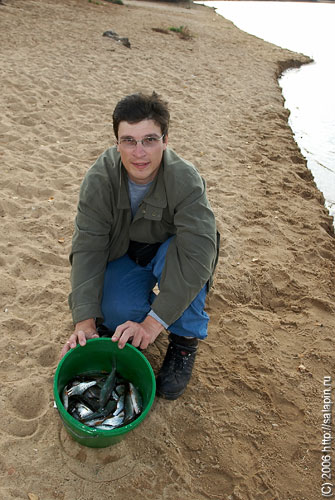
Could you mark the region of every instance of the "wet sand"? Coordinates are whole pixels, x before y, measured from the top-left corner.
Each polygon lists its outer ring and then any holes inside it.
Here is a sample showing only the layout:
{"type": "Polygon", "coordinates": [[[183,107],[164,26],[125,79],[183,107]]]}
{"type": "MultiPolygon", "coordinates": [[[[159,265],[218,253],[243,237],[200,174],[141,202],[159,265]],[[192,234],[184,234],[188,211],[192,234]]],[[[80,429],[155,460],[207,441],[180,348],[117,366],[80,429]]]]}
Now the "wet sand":
{"type": "MultiPolygon", "coordinates": [[[[277,77],[284,68],[309,61],[307,57],[274,46],[242,32],[212,10],[201,6],[129,1],[126,6],[82,0],[7,0],[0,6],[1,84],[1,128],[0,132],[1,186],[0,210],[1,224],[0,256],[1,300],[0,499],[87,500],[142,498],[148,500],[314,500],[321,496],[322,414],[323,379],[334,372],[334,334],[335,244],[332,221],[290,131],[277,77]],[[155,90],[169,101],[172,118],[168,142],[180,155],[194,163],[206,179],[209,197],[223,238],[220,260],[207,308],[211,318],[208,338],[202,343],[191,382],[184,396],[174,402],[156,399],[148,418],[119,445],[98,450],[82,447],[68,436],[53,405],[52,383],[60,349],[72,328],[67,302],[70,270],[68,260],[79,186],[87,169],[101,152],[114,142],[111,119],[115,103],[127,93],[155,90]],[[163,34],[152,29],[187,26],[194,37],[184,41],[175,33],[163,34]],[[131,49],[101,34],[109,29],[130,40],[131,49]]],[[[145,353],[157,373],[168,342],[165,333],[145,353]]]]}

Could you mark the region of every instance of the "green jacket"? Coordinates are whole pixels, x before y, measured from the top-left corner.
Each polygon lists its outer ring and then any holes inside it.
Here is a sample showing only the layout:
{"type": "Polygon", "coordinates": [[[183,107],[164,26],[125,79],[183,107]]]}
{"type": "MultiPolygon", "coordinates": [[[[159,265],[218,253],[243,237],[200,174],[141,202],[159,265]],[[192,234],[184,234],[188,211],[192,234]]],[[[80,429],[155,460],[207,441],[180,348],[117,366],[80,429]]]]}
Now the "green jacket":
{"type": "Polygon", "coordinates": [[[72,285],[72,292],[69,297],[69,301],[74,323],[90,318],[102,318],[101,305],[104,276],[107,263],[126,254],[130,240],[148,243],[165,242],[170,236],[175,235],[168,249],[160,285],[160,291],[152,305],[153,311],[169,325],[179,318],[205,284],[211,281],[217,258],[217,236],[215,219],[206,196],[205,182],[192,164],[180,158],[175,152],[168,148],[163,154],[162,164],[150,189],[132,220],[130,202],[128,192],[128,177],[115,146],[103,153],[88,171],[81,186],[70,260],[72,267],[71,277],[72,285]]]}

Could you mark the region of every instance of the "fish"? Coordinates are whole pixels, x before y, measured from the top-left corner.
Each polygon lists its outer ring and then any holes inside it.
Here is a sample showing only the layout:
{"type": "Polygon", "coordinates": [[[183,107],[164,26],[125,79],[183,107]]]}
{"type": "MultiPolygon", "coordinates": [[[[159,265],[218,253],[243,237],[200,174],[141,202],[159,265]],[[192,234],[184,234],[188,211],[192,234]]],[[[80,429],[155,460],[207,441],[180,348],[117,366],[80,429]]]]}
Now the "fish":
{"type": "Polygon", "coordinates": [[[70,415],[88,427],[104,430],[111,430],[128,424],[137,418],[142,411],[143,407],[142,397],[139,391],[133,383],[125,379],[121,374],[117,372],[115,359],[112,359],[112,367],[110,372],[102,371],[93,371],[77,375],[70,380],[64,388],[61,394],[63,405],[70,415]]]}
{"type": "Polygon", "coordinates": [[[142,400],[141,396],[139,392],[134,385],[130,382],[128,386],[128,390],[125,396],[125,423],[127,424],[134,420],[139,416],[142,411],[142,400]]]}
{"type": "Polygon", "coordinates": [[[90,387],[91,387],[97,383],[95,380],[91,380],[93,381],[86,382],[82,382],[78,384],[73,386],[66,390],[66,393],[68,397],[70,397],[76,395],[81,395],[90,387]]]}
{"type": "Polygon", "coordinates": [[[89,427],[95,427],[99,425],[102,425],[105,419],[103,418],[96,418],[94,419],[93,419],[86,421],[84,425],[88,426],[89,427]]]}
{"type": "Polygon", "coordinates": [[[86,403],[96,411],[99,410],[100,406],[99,401],[100,389],[98,384],[95,384],[97,385],[91,387],[85,391],[85,393],[81,396],[86,403]]]}
{"type": "Polygon", "coordinates": [[[84,423],[89,420],[103,418],[107,418],[111,415],[112,415],[116,408],[117,404],[117,402],[113,400],[110,400],[106,405],[106,407],[102,409],[92,412],[86,416],[82,416],[81,421],[84,423]]]}
{"type": "Polygon", "coordinates": [[[116,428],[122,426],[124,422],[124,418],[125,416],[124,412],[119,413],[119,414],[108,419],[105,419],[102,424],[98,425],[97,428],[107,428],[107,430],[112,428],[116,428]]]}
{"type": "Polygon", "coordinates": [[[112,399],[113,397],[113,400],[118,401],[119,397],[118,392],[117,394],[116,390],[113,390],[111,396],[112,399]]]}
{"type": "Polygon", "coordinates": [[[67,392],[67,386],[65,386],[62,392],[62,399],[63,405],[66,410],[68,410],[69,398],[67,392]]]}
{"type": "Polygon", "coordinates": [[[125,423],[127,423],[127,424],[134,420],[134,419],[136,416],[132,402],[131,396],[129,392],[127,392],[127,394],[125,396],[125,407],[124,405],[125,411],[125,423]]]}
{"type": "Polygon", "coordinates": [[[126,396],[122,395],[117,402],[117,406],[116,409],[113,414],[115,416],[119,415],[124,409],[125,397],[126,396]]]}
{"type": "Polygon", "coordinates": [[[80,418],[80,419],[87,418],[91,417],[93,413],[91,409],[85,405],[81,403],[77,403],[76,407],[76,411],[80,418]]]}
{"type": "Polygon", "coordinates": [[[129,384],[129,393],[131,398],[131,402],[133,406],[135,414],[138,415],[142,412],[142,408],[143,404],[141,395],[137,388],[130,381],[129,384]]]}
{"type": "Polygon", "coordinates": [[[100,407],[99,402],[97,398],[92,398],[87,395],[87,390],[83,395],[79,396],[81,402],[87,406],[94,412],[99,411],[100,409],[100,407]]]}
{"type": "Polygon", "coordinates": [[[109,399],[113,391],[115,386],[116,376],[116,364],[114,360],[113,361],[113,367],[111,371],[103,385],[100,392],[99,401],[100,408],[104,408],[104,407],[109,399]]]}
{"type": "Polygon", "coordinates": [[[118,384],[115,389],[115,393],[116,393],[118,397],[124,394],[125,394],[126,388],[125,383],[120,383],[122,384],[118,384]]]}

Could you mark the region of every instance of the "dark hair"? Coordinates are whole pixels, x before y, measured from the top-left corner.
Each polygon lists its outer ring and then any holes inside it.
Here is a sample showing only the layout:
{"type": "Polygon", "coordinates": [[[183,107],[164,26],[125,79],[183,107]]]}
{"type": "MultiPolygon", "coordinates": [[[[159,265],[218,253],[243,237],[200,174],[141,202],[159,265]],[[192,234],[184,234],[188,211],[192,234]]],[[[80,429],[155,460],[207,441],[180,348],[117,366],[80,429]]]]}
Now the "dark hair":
{"type": "Polygon", "coordinates": [[[162,100],[154,91],[151,95],[146,95],[141,93],[137,93],[126,96],[117,103],[113,113],[113,129],[117,140],[120,121],[125,121],[129,123],[137,123],[146,119],[152,119],[161,128],[162,134],[167,135],[168,131],[169,121],[170,116],[167,103],[162,100]]]}

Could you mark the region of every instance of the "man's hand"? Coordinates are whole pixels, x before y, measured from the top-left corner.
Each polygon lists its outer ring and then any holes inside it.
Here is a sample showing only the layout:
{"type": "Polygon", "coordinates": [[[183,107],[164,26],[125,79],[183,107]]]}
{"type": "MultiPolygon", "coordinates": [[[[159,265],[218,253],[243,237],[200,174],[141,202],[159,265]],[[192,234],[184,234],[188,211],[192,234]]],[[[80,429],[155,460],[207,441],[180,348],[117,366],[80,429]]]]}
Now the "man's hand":
{"type": "Polygon", "coordinates": [[[76,323],[74,332],[69,338],[69,339],[64,346],[60,354],[60,359],[72,348],[76,347],[78,343],[83,347],[86,343],[86,339],[98,338],[99,336],[96,329],[96,325],[95,320],[92,318],[76,323]]]}
{"type": "Polygon", "coordinates": [[[149,344],[153,343],[159,334],[164,328],[157,320],[150,316],[147,316],[143,322],[139,323],[128,321],[118,326],[115,331],[112,337],[112,341],[117,342],[118,340],[118,347],[122,349],[130,338],[132,338],[132,345],[135,347],[139,347],[142,349],[146,349],[149,344]]]}

